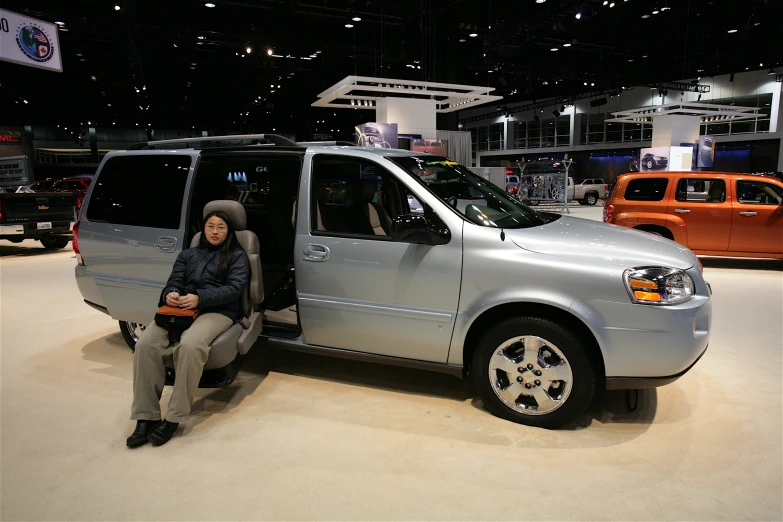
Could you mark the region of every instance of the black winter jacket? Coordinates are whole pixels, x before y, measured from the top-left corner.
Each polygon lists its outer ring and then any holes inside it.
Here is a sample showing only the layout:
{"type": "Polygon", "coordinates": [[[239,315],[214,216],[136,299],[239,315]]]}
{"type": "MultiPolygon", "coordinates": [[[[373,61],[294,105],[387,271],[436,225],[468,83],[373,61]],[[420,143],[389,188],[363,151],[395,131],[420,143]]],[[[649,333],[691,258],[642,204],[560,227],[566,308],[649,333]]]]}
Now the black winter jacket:
{"type": "Polygon", "coordinates": [[[172,291],[181,292],[185,288],[194,289],[199,298],[198,310],[202,313],[220,313],[235,321],[241,316],[241,299],[249,280],[250,273],[247,255],[241,248],[234,251],[229,265],[227,278],[225,284],[215,277],[220,261],[220,249],[196,247],[184,250],[178,255],[170,276],[161,295],[159,307],[165,305],[165,296],[172,291]]]}

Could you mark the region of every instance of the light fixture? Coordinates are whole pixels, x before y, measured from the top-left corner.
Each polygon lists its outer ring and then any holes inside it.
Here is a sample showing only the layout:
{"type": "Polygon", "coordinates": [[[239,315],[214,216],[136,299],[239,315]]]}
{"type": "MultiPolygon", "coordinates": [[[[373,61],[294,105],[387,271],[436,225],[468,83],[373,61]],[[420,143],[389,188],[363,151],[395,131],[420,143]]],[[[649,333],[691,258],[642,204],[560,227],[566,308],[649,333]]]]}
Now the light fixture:
{"type": "Polygon", "coordinates": [[[763,67],[763,63],[760,63],[760,67],[763,67]]]}
{"type": "Polygon", "coordinates": [[[660,14],[659,13],[660,11],[656,8],[652,11],[653,16],[654,15],[660,14]]]}
{"type": "Polygon", "coordinates": [[[629,64],[630,63],[635,61],[632,59],[628,59],[629,64]]]}
{"type": "Polygon", "coordinates": [[[605,6],[609,4],[609,0],[604,0],[603,2],[603,6],[605,6]]]}
{"type": "Polygon", "coordinates": [[[478,34],[476,33],[471,33],[470,32],[469,37],[474,38],[478,36],[478,34]]]}
{"type": "Polygon", "coordinates": [[[173,45],[176,49],[178,46],[175,42],[173,45]]]}
{"type": "Polygon", "coordinates": [[[640,18],[646,19],[650,18],[650,15],[649,14],[645,14],[640,18]]]}
{"type": "Polygon", "coordinates": [[[118,5],[116,3],[114,7],[115,11],[120,11],[121,9],[122,8],[118,5]]]}
{"type": "MultiPolygon", "coordinates": [[[[670,7],[666,6],[660,8],[661,11],[665,11],[671,9],[670,7]]],[[[628,0],[624,0],[626,1],[628,0]]]]}
{"type": "Polygon", "coordinates": [[[584,86],[587,86],[589,84],[586,82],[584,82],[584,86]]]}
{"type": "Polygon", "coordinates": [[[592,81],[591,86],[595,86],[595,83],[593,82],[592,81]]]}
{"type": "Polygon", "coordinates": [[[354,27],[353,24],[345,24],[345,27],[348,28],[352,28],[354,27]]]}
{"type": "Polygon", "coordinates": [[[564,46],[562,47],[569,47],[573,45],[570,43],[566,43],[562,45],[564,46]]]}
{"type": "Polygon", "coordinates": [[[545,2],[547,0],[536,0],[536,3],[541,4],[545,2]]]}
{"type": "Polygon", "coordinates": [[[91,76],[90,79],[94,81],[98,81],[97,80],[96,76],[91,76]]]}
{"type": "Polygon", "coordinates": [[[461,39],[460,37],[459,42],[462,43],[466,42],[466,39],[462,38],[461,39]]]}
{"type": "Polygon", "coordinates": [[[737,31],[737,29],[731,29],[727,31],[730,35],[731,34],[736,33],[737,31]]]}
{"type": "Polygon", "coordinates": [[[248,46],[246,49],[246,53],[249,54],[253,53],[252,52],[252,48],[248,46]]]}
{"type": "Polygon", "coordinates": [[[56,21],[55,24],[61,27],[65,25],[65,23],[61,21],[56,21]]]}
{"type": "Polygon", "coordinates": [[[354,16],[352,19],[352,21],[357,22],[361,21],[361,18],[357,16],[354,16]]]}
{"type": "Polygon", "coordinates": [[[550,51],[555,52],[559,50],[558,48],[551,48],[550,51]]]}
{"type": "Polygon", "coordinates": [[[609,6],[611,8],[612,8],[616,5],[615,2],[611,2],[609,6]]]}
{"type": "Polygon", "coordinates": [[[205,36],[199,35],[198,38],[200,40],[205,40],[206,38],[205,36]]]}
{"type": "Polygon", "coordinates": [[[215,4],[210,2],[206,3],[205,2],[205,6],[208,8],[214,8],[215,6],[215,4]]]}
{"type": "Polygon", "coordinates": [[[582,17],[582,16],[581,12],[577,12],[575,16],[576,19],[581,19],[582,17]]]}
{"type": "Polygon", "coordinates": [[[548,81],[544,80],[542,84],[543,85],[545,86],[548,85],[548,81]]]}

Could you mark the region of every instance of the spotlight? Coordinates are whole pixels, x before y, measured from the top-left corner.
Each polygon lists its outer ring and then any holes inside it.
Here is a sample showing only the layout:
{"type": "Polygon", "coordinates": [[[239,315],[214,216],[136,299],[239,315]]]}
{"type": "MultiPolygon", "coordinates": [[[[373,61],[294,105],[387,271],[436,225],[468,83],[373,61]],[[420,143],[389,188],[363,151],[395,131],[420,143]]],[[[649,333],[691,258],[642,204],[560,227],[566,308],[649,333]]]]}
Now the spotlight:
{"type": "Polygon", "coordinates": [[[352,18],[352,21],[357,22],[361,21],[362,19],[360,17],[356,16],[352,18]]]}
{"type": "Polygon", "coordinates": [[[654,15],[660,14],[659,13],[660,11],[656,8],[652,11],[653,16],[654,15]]]}
{"type": "Polygon", "coordinates": [[[248,54],[252,53],[252,48],[248,46],[246,49],[246,54],[248,54]]]}
{"type": "Polygon", "coordinates": [[[65,23],[61,21],[56,21],[55,24],[61,27],[65,25],[65,23]]]}
{"type": "Polygon", "coordinates": [[[611,2],[609,6],[611,8],[612,8],[616,5],[615,2],[611,2]]]}
{"type": "Polygon", "coordinates": [[[118,5],[116,3],[114,7],[115,11],[120,11],[121,9],[122,8],[118,5]]]}
{"type": "Polygon", "coordinates": [[[563,47],[569,47],[573,44],[569,43],[565,43],[564,45],[563,43],[563,47]]]}
{"type": "Polygon", "coordinates": [[[555,52],[559,50],[558,48],[551,48],[550,50],[553,52],[555,52]]]}
{"type": "Polygon", "coordinates": [[[581,12],[577,12],[579,13],[576,13],[575,18],[577,19],[581,19],[582,17],[582,16],[581,12]]]}
{"type": "Polygon", "coordinates": [[[353,24],[345,24],[345,27],[348,28],[352,28],[354,27],[353,24]]]}
{"type": "Polygon", "coordinates": [[[206,3],[205,2],[205,6],[208,8],[214,8],[215,6],[215,4],[210,2],[206,3]]]}
{"type": "Polygon", "coordinates": [[[731,30],[726,31],[730,34],[737,33],[737,29],[729,29],[731,30]]]}
{"type": "Polygon", "coordinates": [[[267,54],[270,56],[273,55],[273,51],[271,48],[267,50],[267,54]]]}
{"type": "Polygon", "coordinates": [[[478,34],[476,33],[470,33],[469,36],[470,37],[474,38],[478,36],[478,34]]]}
{"type": "Polygon", "coordinates": [[[536,3],[541,4],[545,2],[547,0],[536,0],[536,3]]]}

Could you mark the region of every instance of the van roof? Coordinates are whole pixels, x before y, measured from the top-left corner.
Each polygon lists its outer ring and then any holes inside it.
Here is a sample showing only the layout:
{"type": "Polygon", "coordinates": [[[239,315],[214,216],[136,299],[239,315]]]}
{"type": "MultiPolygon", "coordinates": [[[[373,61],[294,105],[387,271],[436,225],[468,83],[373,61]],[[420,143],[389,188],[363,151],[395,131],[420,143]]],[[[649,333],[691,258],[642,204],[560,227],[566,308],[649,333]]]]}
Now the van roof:
{"type": "Polygon", "coordinates": [[[755,178],[762,180],[777,179],[776,176],[736,172],[710,171],[662,171],[658,172],[630,172],[619,175],[622,176],[645,177],[661,178],[662,177],[667,177],[675,175],[687,175],[693,178],[723,176],[740,176],[744,178],[755,178]]]}

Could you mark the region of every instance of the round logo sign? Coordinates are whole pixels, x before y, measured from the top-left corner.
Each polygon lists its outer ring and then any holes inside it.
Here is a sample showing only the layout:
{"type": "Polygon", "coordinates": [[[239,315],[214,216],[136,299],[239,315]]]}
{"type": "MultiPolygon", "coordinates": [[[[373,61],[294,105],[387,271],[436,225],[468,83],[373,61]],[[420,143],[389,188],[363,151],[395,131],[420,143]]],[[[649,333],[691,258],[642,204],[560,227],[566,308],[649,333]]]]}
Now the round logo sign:
{"type": "Polygon", "coordinates": [[[16,41],[21,51],[29,58],[40,63],[49,61],[54,54],[54,47],[50,39],[41,26],[32,22],[26,22],[17,28],[16,41]]]}

